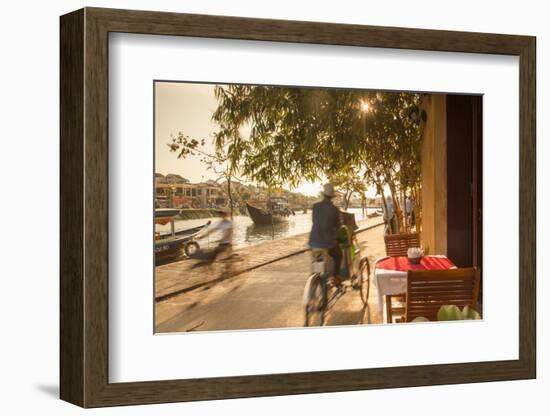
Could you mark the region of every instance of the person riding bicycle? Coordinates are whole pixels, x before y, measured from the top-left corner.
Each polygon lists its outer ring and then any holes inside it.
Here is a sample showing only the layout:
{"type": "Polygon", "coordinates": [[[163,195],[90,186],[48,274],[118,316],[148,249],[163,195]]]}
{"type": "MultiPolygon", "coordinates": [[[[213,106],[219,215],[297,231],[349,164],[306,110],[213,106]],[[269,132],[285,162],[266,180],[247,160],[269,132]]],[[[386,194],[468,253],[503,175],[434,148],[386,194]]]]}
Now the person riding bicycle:
{"type": "Polygon", "coordinates": [[[323,186],[323,200],[314,204],[312,210],[312,227],[309,239],[309,246],[312,248],[318,248],[327,249],[334,262],[334,276],[339,282],[340,267],[342,259],[342,252],[337,240],[337,233],[342,224],[341,219],[341,214],[338,208],[333,204],[332,200],[335,195],[333,184],[328,183],[323,186]]]}
{"type": "Polygon", "coordinates": [[[233,236],[233,222],[230,217],[229,213],[225,210],[220,210],[216,212],[222,217],[221,221],[209,225],[203,230],[198,233],[196,237],[199,238],[203,238],[216,231],[221,232],[221,238],[218,240],[218,244],[210,254],[208,260],[213,261],[222,253],[231,249],[233,236]]]}

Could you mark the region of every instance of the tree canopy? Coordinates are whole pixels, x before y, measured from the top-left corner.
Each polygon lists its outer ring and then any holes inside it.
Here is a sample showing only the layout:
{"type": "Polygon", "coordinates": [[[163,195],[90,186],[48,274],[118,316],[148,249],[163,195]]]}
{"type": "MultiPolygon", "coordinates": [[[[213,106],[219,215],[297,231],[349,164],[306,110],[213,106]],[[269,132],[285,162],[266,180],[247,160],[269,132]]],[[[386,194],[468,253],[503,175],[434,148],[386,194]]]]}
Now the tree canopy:
{"type": "MultiPolygon", "coordinates": [[[[214,136],[216,151],[226,159],[230,172],[269,187],[295,186],[302,181],[316,181],[322,178],[329,178],[345,189],[360,193],[370,184],[375,185],[378,193],[384,197],[384,189],[389,189],[398,213],[398,193],[409,189],[414,195],[414,189],[419,187],[422,129],[422,122],[426,115],[420,111],[421,95],[416,93],[371,91],[347,89],[238,85],[217,85],[214,92],[219,104],[212,117],[219,127],[214,136]]],[[[179,142],[173,139],[172,150],[181,152],[186,145],[196,149],[200,141],[188,138],[184,141],[179,135],[179,142]]]]}

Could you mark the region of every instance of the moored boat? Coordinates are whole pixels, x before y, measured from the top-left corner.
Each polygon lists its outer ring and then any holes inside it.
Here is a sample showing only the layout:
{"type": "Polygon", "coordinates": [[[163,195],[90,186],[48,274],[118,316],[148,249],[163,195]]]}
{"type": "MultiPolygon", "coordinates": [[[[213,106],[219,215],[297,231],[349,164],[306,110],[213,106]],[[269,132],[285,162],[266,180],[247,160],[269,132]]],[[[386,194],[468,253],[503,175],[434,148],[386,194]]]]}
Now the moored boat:
{"type": "Polygon", "coordinates": [[[251,205],[247,203],[246,205],[248,213],[253,222],[258,225],[270,225],[279,223],[288,220],[289,216],[294,214],[294,213],[285,200],[281,198],[273,198],[268,205],[272,209],[268,210],[251,205]]]}
{"type": "Polygon", "coordinates": [[[170,224],[170,232],[159,232],[155,231],[155,265],[167,263],[173,261],[182,256],[183,252],[199,250],[199,244],[192,238],[211,222],[201,226],[175,231],[175,217],[179,214],[179,210],[175,209],[155,209],[155,224],[163,225],[170,224]]]}
{"type": "MultiPolygon", "coordinates": [[[[183,236],[189,236],[193,234],[195,234],[201,230],[206,226],[210,224],[209,220],[205,225],[201,225],[196,227],[186,229],[176,230],[174,234],[175,234],[176,237],[183,236]]],[[[173,234],[170,232],[160,232],[160,236],[161,238],[170,236],[173,234]]]]}

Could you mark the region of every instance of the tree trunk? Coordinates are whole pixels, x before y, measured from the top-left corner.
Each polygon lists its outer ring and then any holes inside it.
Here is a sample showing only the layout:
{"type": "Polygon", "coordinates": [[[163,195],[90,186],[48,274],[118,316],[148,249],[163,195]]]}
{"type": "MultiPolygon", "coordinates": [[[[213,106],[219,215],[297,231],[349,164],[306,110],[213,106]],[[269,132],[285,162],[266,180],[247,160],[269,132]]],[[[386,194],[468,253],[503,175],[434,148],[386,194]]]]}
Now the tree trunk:
{"type": "Polygon", "coordinates": [[[410,230],[409,218],[408,217],[406,200],[405,195],[405,189],[401,188],[401,197],[403,212],[403,230],[408,233],[410,230]]]}
{"type": "Polygon", "coordinates": [[[401,232],[402,216],[402,212],[400,206],[399,206],[396,194],[397,192],[395,184],[391,181],[387,180],[388,185],[390,189],[390,193],[391,195],[394,208],[394,212],[396,228],[395,233],[398,234],[401,232]]]}
{"type": "Polygon", "coordinates": [[[230,211],[230,218],[233,219],[233,203],[231,187],[231,179],[232,175],[230,174],[226,176],[227,182],[228,195],[230,211]]]}
{"type": "Polygon", "coordinates": [[[383,209],[383,213],[384,221],[387,222],[389,227],[393,234],[393,230],[391,228],[391,218],[385,218],[388,214],[388,207],[386,202],[386,198],[384,192],[383,187],[379,181],[375,181],[375,183],[378,189],[380,196],[381,194],[383,209]]]}
{"type": "Polygon", "coordinates": [[[267,206],[268,210],[271,215],[272,236],[272,239],[274,239],[274,226],[273,211],[271,201],[271,188],[272,187],[268,186],[268,197],[267,206]]]}
{"type": "Polygon", "coordinates": [[[414,209],[415,219],[415,223],[416,231],[419,235],[420,241],[422,241],[422,208],[421,189],[418,184],[413,187],[413,200],[414,204],[412,205],[412,209],[414,209]]]}
{"type": "Polygon", "coordinates": [[[344,210],[346,210],[347,211],[349,206],[349,202],[352,195],[352,193],[351,191],[347,191],[344,198],[344,210]]]}

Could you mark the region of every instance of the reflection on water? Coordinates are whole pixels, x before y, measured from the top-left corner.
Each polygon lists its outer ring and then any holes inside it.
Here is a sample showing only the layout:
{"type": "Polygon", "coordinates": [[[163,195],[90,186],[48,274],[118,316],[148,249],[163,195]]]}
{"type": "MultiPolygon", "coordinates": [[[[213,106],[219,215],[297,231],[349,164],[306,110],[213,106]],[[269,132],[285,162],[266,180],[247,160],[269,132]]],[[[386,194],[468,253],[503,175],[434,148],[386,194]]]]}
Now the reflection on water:
{"type": "MultiPolygon", "coordinates": [[[[311,215],[311,211],[307,213],[297,213],[296,215],[288,217],[288,220],[274,225],[255,225],[248,216],[240,215],[234,216],[234,246],[239,247],[254,245],[261,242],[310,232],[312,223],[311,215]]],[[[210,220],[214,223],[220,220],[217,218],[212,218],[208,219],[199,219],[176,221],[175,225],[176,230],[192,228],[197,226],[204,225],[210,220]]],[[[200,245],[206,248],[215,244],[219,237],[215,232],[207,237],[199,240],[200,245]]],[[[349,212],[355,213],[355,218],[357,222],[366,219],[362,216],[361,209],[350,209],[349,212]]],[[[168,224],[164,226],[157,226],[157,231],[170,231],[170,226],[168,224]]],[[[372,212],[369,209],[368,213],[372,212]]]]}
{"type": "Polygon", "coordinates": [[[245,241],[250,242],[256,242],[269,240],[281,238],[290,235],[289,232],[291,225],[290,221],[285,221],[280,223],[274,224],[273,226],[267,225],[260,225],[252,224],[246,227],[245,237],[245,241]]]}

